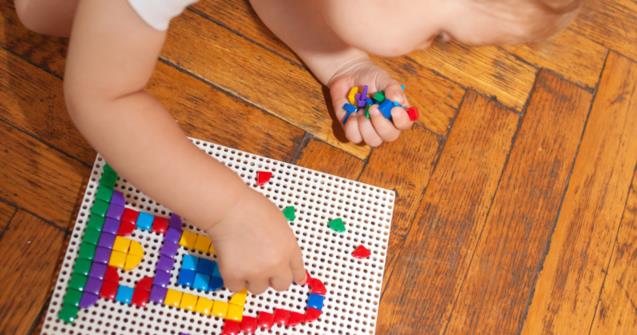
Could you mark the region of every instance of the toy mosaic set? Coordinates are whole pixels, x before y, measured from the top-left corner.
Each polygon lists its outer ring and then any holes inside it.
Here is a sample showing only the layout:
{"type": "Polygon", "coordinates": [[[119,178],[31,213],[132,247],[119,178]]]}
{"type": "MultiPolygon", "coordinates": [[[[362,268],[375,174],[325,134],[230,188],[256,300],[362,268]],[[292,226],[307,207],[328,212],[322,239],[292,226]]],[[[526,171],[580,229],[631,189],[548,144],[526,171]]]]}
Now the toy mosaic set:
{"type": "Polygon", "coordinates": [[[283,211],[302,249],[309,280],[305,286],[294,285],[286,292],[277,292],[271,289],[260,295],[252,295],[245,292],[233,293],[225,289],[215,258],[215,249],[208,237],[179,216],[150,199],[123,179],[99,155],[96,160],[48,309],[42,334],[244,334],[257,333],[280,334],[374,334],[394,201],[394,192],[198,140],[194,140],[195,145],[239,174],[245,182],[267,197],[283,211]]]}

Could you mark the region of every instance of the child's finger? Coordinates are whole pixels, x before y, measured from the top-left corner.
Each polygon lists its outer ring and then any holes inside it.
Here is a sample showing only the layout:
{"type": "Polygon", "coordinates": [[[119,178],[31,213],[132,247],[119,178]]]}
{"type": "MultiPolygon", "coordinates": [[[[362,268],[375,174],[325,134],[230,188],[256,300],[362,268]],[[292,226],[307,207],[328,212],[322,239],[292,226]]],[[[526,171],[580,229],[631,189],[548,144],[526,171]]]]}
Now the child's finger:
{"type": "Polygon", "coordinates": [[[397,128],[401,130],[405,130],[410,129],[413,123],[410,119],[405,109],[401,107],[396,107],[391,110],[391,112],[393,123],[397,128]]]}
{"type": "Polygon", "coordinates": [[[248,290],[253,294],[260,294],[266,291],[269,286],[269,281],[266,279],[259,278],[255,278],[255,279],[250,280],[248,284],[248,290]]]}
{"type": "Polygon", "coordinates": [[[290,266],[292,271],[293,281],[297,284],[302,285],[306,283],[307,277],[307,273],[304,264],[302,255],[300,250],[296,251],[291,260],[290,266]]]}
{"type": "Polygon", "coordinates": [[[394,81],[389,85],[385,88],[385,96],[389,99],[397,102],[404,106],[405,105],[409,105],[409,103],[406,95],[404,91],[399,83],[394,81]]]}
{"type": "Polygon", "coordinates": [[[351,81],[349,80],[341,79],[336,81],[330,85],[330,94],[332,98],[332,101],[335,114],[339,122],[342,124],[345,117],[347,113],[344,109],[344,105],[348,102],[346,95],[351,86],[351,81]]]}
{"type": "Polygon", "coordinates": [[[359,119],[359,130],[364,142],[373,147],[376,147],[381,145],[383,141],[381,137],[377,134],[370,120],[363,117],[359,119]]]}
{"type": "MultiPolygon", "coordinates": [[[[391,142],[395,140],[399,137],[400,133],[389,120],[385,118],[379,110],[377,105],[373,105],[369,110],[371,117],[371,121],[377,133],[383,141],[391,142]]],[[[392,109],[396,110],[397,108],[392,109]]]]}
{"type": "Polygon", "coordinates": [[[293,276],[291,272],[289,271],[282,271],[275,276],[270,278],[270,286],[274,289],[278,291],[283,291],[287,290],[292,283],[293,281],[293,276]]]}
{"type": "Polygon", "coordinates": [[[247,288],[247,283],[243,280],[236,278],[231,277],[229,278],[224,277],[224,284],[227,289],[233,292],[239,292],[247,288]]]}
{"type": "Polygon", "coordinates": [[[350,116],[347,122],[344,126],[345,135],[348,140],[353,143],[357,144],[362,142],[362,137],[359,130],[359,125],[358,125],[360,117],[360,113],[356,112],[350,116]]]}

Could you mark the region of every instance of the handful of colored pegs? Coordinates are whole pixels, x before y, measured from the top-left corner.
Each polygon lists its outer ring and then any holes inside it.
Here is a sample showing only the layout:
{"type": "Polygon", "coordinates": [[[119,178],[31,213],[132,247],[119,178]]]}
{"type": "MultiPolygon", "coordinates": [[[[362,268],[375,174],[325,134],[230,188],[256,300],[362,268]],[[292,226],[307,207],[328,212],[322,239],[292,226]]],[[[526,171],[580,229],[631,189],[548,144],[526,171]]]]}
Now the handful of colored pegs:
{"type": "MultiPolygon", "coordinates": [[[[418,119],[418,112],[416,107],[409,107],[403,106],[399,103],[386,98],[384,91],[378,91],[368,96],[368,86],[366,85],[361,88],[357,86],[351,88],[347,96],[348,100],[342,107],[346,113],[342,123],[345,124],[351,115],[360,109],[364,109],[366,118],[370,119],[369,109],[372,105],[377,104],[380,112],[386,118],[391,121],[392,120],[391,111],[393,107],[401,107],[406,108],[409,117],[412,122],[418,119]]],[[[405,90],[404,89],[404,85],[400,86],[405,90]]]]}

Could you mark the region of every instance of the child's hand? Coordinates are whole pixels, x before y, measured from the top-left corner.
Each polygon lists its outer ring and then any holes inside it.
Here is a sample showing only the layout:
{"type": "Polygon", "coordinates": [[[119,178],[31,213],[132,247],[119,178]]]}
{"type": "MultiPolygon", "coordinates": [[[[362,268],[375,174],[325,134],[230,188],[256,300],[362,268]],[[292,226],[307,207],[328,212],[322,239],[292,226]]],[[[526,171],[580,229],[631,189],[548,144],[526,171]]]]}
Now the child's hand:
{"type": "Polygon", "coordinates": [[[269,286],[280,291],[287,289],[293,281],[298,284],[305,284],[306,274],[300,249],[286,219],[278,208],[263,196],[247,187],[237,202],[227,213],[224,218],[208,231],[210,235],[217,254],[220,270],[224,280],[225,287],[232,291],[237,292],[247,288],[251,293],[258,294],[264,292],[269,286]]]}
{"type": "Polygon", "coordinates": [[[347,94],[352,87],[368,85],[369,93],[383,91],[388,99],[399,102],[403,106],[408,105],[407,99],[399,83],[386,72],[367,59],[350,65],[336,73],[329,82],[330,92],[336,116],[343,127],[348,140],[354,143],[359,143],[363,142],[374,147],[378,146],[385,142],[395,141],[399,136],[401,131],[411,128],[413,121],[411,121],[405,109],[401,107],[394,107],[391,111],[393,122],[385,118],[378,109],[378,105],[371,106],[369,110],[371,118],[367,119],[361,109],[349,116],[345,125],[342,124],[346,114],[342,107],[347,101],[347,94]]]}

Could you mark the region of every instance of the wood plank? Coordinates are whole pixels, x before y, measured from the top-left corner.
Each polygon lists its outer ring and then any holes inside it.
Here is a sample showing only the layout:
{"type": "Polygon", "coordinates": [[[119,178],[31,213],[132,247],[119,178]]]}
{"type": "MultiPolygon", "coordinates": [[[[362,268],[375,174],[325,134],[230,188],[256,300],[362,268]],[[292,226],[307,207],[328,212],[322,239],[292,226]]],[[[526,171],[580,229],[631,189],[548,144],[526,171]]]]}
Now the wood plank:
{"type": "Polygon", "coordinates": [[[71,120],[66,111],[61,80],[37,67],[28,63],[5,50],[0,50],[0,63],[6,64],[0,68],[0,118],[44,140],[53,146],[87,163],[92,162],[95,158],[95,152],[73,125],[71,120]]]}
{"type": "Polygon", "coordinates": [[[16,211],[15,207],[3,202],[0,202],[0,238],[2,233],[14,215],[16,211]]]}
{"type": "Polygon", "coordinates": [[[468,47],[455,42],[449,43],[435,43],[430,49],[412,52],[409,57],[424,66],[433,69],[449,79],[475,89],[488,95],[496,97],[503,104],[518,111],[522,110],[535,79],[537,70],[530,65],[518,59],[503,49],[496,47],[468,47]]]}
{"type": "Polygon", "coordinates": [[[254,107],[218,89],[212,89],[206,84],[163,63],[159,63],[149,84],[148,89],[171,113],[188,135],[242,150],[266,156],[270,158],[288,161],[292,159],[296,148],[303,139],[304,131],[280,119],[254,107]]]}
{"type": "Polygon", "coordinates": [[[633,0],[599,0],[597,1],[583,1],[584,5],[577,18],[574,24],[573,29],[582,35],[608,48],[613,49],[637,61],[637,24],[637,3],[633,0]]]}
{"type": "Polygon", "coordinates": [[[406,88],[406,92],[410,104],[419,108],[419,120],[426,128],[439,135],[446,136],[451,126],[452,119],[455,115],[463,96],[465,92],[463,88],[430,69],[426,68],[406,56],[397,58],[387,59],[373,58],[380,67],[385,69],[395,78],[405,84],[406,88]]]}
{"type": "Polygon", "coordinates": [[[603,289],[597,309],[592,329],[591,334],[629,334],[637,329],[637,299],[635,295],[637,283],[637,172],[633,180],[632,188],[617,236],[617,240],[608,272],[607,278],[605,279],[603,289]]]}
{"type": "Polygon", "coordinates": [[[479,240],[447,326],[448,334],[460,334],[469,329],[476,333],[514,334],[521,326],[521,320],[541,266],[573,163],[592,99],[590,93],[543,70],[539,77],[500,183],[483,230],[474,237],[479,240]]]}
{"type": "Polygon", "coordinates": [[[183,15],[173,20],[163,54],[166,59],[227,90],[239,95],[275,115],[294,124],[324,141],[349,152],[360,158],[367,157],[370,147],[343,142],[336,137],[333,130],[341,128],[328,113],[321,86],[303,67],[292,63],[244,39],[190,11],[186,11],[183,15]],[[199,45],[197,52],[193,52],[192,45],[199,45]]]}
{"type": "Polygon", "coordinates": [[[396,198],[394,206],[391,233],[389,237],[385,268],[386,278],[383,282],[383,290],[388,284],[388,280],[394,264],[399,254],[406,235],[413,223],[415,214],[421,202],[424,191],[430,180],[438,154],[441,141],[437,136],[420,125],[416,125],[409,132],[404,132],[398,140],[374,149],[363,172],[360,176],[359,181],[395,190],[396,198]]]}
{"type": "Polygon", "coordinates": [[[248,0],[229,1],[219,0],[198,1],[193,7],[197,11],[203,13],[206,17],[259,44],[296,63],[301,64],[301,62],[291,49],[290,49],[262,23],[253,9],[248,0]]]}
{"type": "MultiPolygon", "coordinates": [[[[298,143],[302,139],[303,131],[283,121],[216,89],[212,89],[202,82],[165,64],[159,63],[148,88],[170,111],[190,136],[198,137],[281,160],[290,160],[298,143]],[[218,112],[228,110],[233,114],[218,112]]],[[[77,157],[87,163],[92,163],[95,153],[79,134],[66,114],[61,89],[61,81],[54,76],[47,74],[4,50],[0,50],[0,60],[8,66],[1,68],[0,115],[13,124],[44,139],[69,154],[77,157]]],[[[43,45],[32,44],[28,49],[25,45],[30,41],[39,40],[16,22],[15,12],[7,10],[8,4],[4,1],[3,6],[8,15],[0,19],[0,27],[13,33],[4,40],[0,36],[0,43],[23,57],[32,63],[52,70],[57,75],[62,75],[64,60],[64,41],[60,39],[50,39],[43,45]],[[22,49],[36,51],[24,53],[22,49]]]]}
{"type": "Polygon", "coordinates": [[[519,120],[518,115],[503,108],[495,102],[470,91],[466,97],[451,131],[416,214],[412,226],[395,263],[390,270],[391,274],[381,301],[378,329],[379,334],[416,334],[440,332],[443,318],[450,311],[456,289],[460,284],[472,249],[485,218],[503,168],[519,120]]]}
{"type": "Polygon", "coordinates": [[[0,260],[0,266],[3,270],[0,274],[0,301],[4,302],[0,306],[0,334],[25,334],[30,330],[47,298],[54,280],[55,270],[63,251],[64,234],[61,230],[45,223],[39,219],[23,211],[19,211],[12,221],[8,229],[0,240],[0,252],[3,256],[0,260]]]}
{"type": "Polygon", "coordinates": [[[325,143],[315,139],[311,139],[303,149],[299,158],[295,164],[308,168],[331,174],[350,179],[357,179],[363,169],[364,163],[363,161],[345,152],[325,143]]]}
{"type": "Polygon", "coordinates": [[[425,188],[428,184],[433,171],[436,158],[438,154],[439,140],[434,134],[420,126],[416,126],[410,131],[404,132],[398,140],[391,143],[387,143],[373,151],[364,170],[359,179],[360,181],[382,187],[395,190],[397,195],[393,214],[392,235],[405,236],[413,220],[414,214],[418,208],[425,188]]]}
{"type": "Polygon", "coordinates": [[[600,75],[607,52],[606,48],[592,41],[571,29],[567,29],[550,39],[542,42],[535,43],[531,45],[507,46],[505,49],[538,67],[548,68],[558,73],[568,79],[581,85],[591,88],[595,87],[600,75]]]}
{"type": "Polygon", "coordinates": [[[608,59],[588,122],[556,227],[551,239],[551,245],[539,277],[524,326],[524,334],[561,333],[582,334],[588,331],[594,316],[596,303],[602,286],[626,200],[634,169],[637,162],[637,64],[611,53],[608,59]]]}
{"type": "Polygon", "coordinates": [[[4,48],[10,50],[42,68],[59,76],[63,75],[64,69],[64,56],[66,55],[67,39],[47,36],[28,31],[18,20],[15,10],[14,1],[9,0],[5,0],[0,2],[0,43],[4,48]]]}
{"type": "MultiPolygon", "coordinates": [[[[446,135],[452,119],[465,91],[458,84],[454,83],[431,70],[423,67],[407,57],[401,57],[389,59],[382,59],[375,57],[374,60],[394,77],[406,84],[411,104],[420,107],[421,120],[426,127],[436,133],[442,135],[446,135]]],[[[300,65],[302,64],[289,48],[267,29],[260,21],[247,1],[234,1],[212,0],[198,2],[194,8],[213,20],[259,44],[300,65]]]]}
{"type": "Polygon", "coordinates": [[[81,196],[82,186],[90,171],[88,167],[66,156],[8,125],[0,121],[0,143],[4,143],[0,154],[0,197],[16,204],[17,206],[38,214],[43,218],[51,221],[63,228],[67,227],[72,220],[75,207],[81,196]]]}

